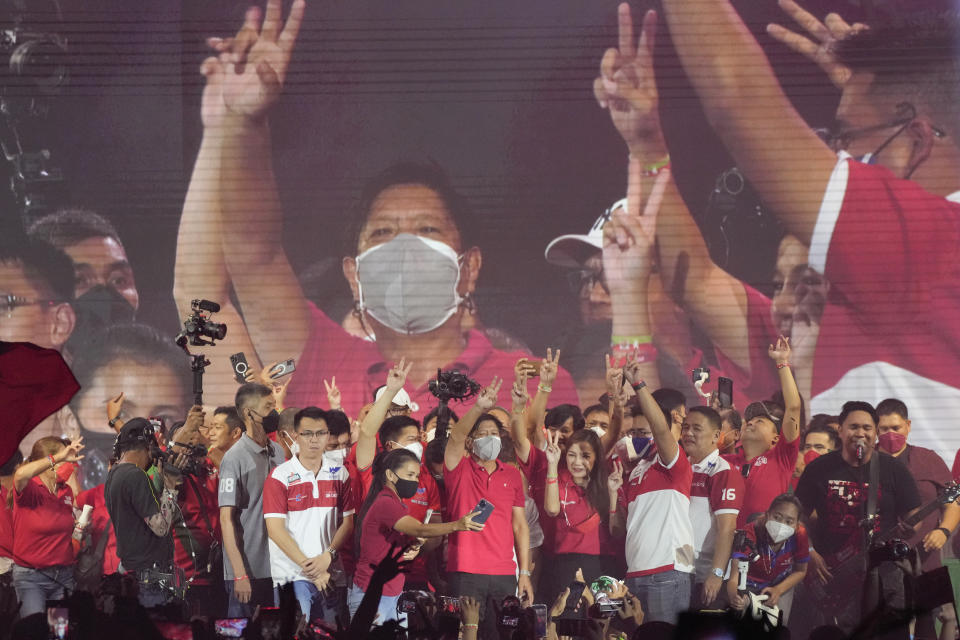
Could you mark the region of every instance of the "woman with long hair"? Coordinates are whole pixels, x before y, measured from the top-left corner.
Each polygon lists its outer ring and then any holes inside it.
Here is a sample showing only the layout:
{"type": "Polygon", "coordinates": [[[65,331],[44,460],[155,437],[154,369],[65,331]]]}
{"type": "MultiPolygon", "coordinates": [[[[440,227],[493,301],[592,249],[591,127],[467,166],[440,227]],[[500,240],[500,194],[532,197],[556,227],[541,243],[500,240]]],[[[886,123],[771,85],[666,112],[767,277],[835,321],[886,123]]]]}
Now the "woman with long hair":
{"type": "Polygon", "coordinates": [[[545,580],[541,582],[550,592],[545,594],[548,602],[556,596],[580,568],[588,582],[602,575],[620,575],[617,558],[623,554],[623,537],[625,533],[625,502],[620,494],[623,472],[620,462],[616,460],[608,471],[604,465],[603,449],[599,436],[591,430],[581,429],[568,436],[565,454],[560,445],[562,434],[558,431],[547,431],[547,468],[544,495],[544,514],[553,519],[552,559],[546,570],[545,580]]]}
{"type": "Polygon", "coordinates": [[[21,617],[45,611],[46,601],[64,598],[74,588],[73,567],[75,555],[71,537],[75,525],[74,512],[74,492],[67,483],[58,478],[57,467],[63,463],[75,463],[81,459],[82,438],[72,443],[53,436],[48,436],[35,441],[28,460],[15,471],[13,481],[13,560],[12,580],[19,600],[21,617]]]}
{"type": "MultiPolygon", "coordinates": [[[[373,479],[365,500],[357,515],[355,530],[355,545],[359,550],[354,582],[350,589],[348,601],[351,617],[355,615],[370,582],[374,566],[381,562],[392,547],[408,548],[403,560],[412,560],[418,552],[424,538],[442,536],[458,531],[481,531],[484,525],[471,520],[478,512],[471,513],[454,522],[431,524],[422,523],[407,514],[407,508],[401,500],[414,496],[418,488],[421,463],[415,454],[405,448],[377,454],[373,464],[373,479]]],[[[404,577],[401,573],[384,585],[379,607],[380,623],[397,618],[396,606],[404,584],[404,577]]]]}

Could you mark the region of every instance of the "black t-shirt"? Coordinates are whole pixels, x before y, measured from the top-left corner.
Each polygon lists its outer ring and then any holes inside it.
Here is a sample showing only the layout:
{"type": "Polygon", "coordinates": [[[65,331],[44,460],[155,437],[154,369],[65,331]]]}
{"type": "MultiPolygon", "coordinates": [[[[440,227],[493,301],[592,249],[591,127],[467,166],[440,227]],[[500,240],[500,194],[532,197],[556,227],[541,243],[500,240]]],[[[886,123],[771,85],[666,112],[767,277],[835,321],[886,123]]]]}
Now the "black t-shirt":
{"type": "Polygon", "coordinates": [[[173,540],[171,535],[160,537],[154,534],[144,520],[159,512],[159,502],[147,473],[134,464],[122,463],[114,466],[109,472],[105,485],[105,503],[116,533],[117,553],[125,570],[147,569],[155,565],[166,567],[173,563],[173,540]]]}
{"type": "MultiPolygon", "coordinates": [[[[821,554],[833,554],[850,545],[858,549],[862,538],[862,530],[859,525],[864,517],[869,490],[869,464],[856,468],[844,461],[841,451],[835,451],[816,458],[806,467],[798,482],[795,494],[800,500],[806,513],[816,511],[817,519],[811,529],[814,548],[821,554]]],[[[873,455],[878,456],[880,485],[878,493],[878,517],[874,532],[880,534],[895,526],[898,520],[921,504],[917,486],[907,467],[897,459],[885,453],[874,451],[873,455]]]]}

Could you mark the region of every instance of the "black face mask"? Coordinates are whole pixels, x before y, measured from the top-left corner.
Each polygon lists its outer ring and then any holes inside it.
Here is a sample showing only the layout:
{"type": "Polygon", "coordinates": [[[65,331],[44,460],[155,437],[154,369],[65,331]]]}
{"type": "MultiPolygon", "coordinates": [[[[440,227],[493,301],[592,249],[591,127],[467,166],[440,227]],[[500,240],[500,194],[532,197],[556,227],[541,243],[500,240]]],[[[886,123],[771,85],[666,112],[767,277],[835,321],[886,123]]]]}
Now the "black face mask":
{"type": "Polygon", "coordinates": [[[261,418],[261,423],[263,428],[266,433],[273,433],[278,430],[279,422],[279,412],[275,409],[264,416],[260,416],[256,412],[252,412],[256,415],[261,418]]]}
{"type": "Polygon", "coordinates": [[[398,496],[402,499],[408,499],[413,497],[416,493],[420,483],[416,480],[408,480],[399,478],[394,482],[398,496]]]}
{"type": "Polygon", "coordinates": [[[73,331],[66,344],[67,348],[74,353],[95,338],[102,331],[111,325],[130,323],[134,321],[135,310],[124,297],[115,290],[104,285],[97,285],[78,297],[72,304],[76,318],[76,323],[73,331]]]}

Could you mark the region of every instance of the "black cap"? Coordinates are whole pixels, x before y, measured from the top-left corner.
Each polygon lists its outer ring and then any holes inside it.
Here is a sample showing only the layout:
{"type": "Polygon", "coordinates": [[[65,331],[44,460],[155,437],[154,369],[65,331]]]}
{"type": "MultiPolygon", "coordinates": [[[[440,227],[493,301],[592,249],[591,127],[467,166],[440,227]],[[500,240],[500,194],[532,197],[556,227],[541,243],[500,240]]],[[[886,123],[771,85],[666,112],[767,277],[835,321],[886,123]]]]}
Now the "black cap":
{"type": "Polygon", "coordinates": [[[150,443],[154,441],[154,428],[152,423],[148,419],[138,417],[130,420],[124,424],[117,436],[114,447],[117,458],[125,451],[141,446],[149,447],[150,443]]]}

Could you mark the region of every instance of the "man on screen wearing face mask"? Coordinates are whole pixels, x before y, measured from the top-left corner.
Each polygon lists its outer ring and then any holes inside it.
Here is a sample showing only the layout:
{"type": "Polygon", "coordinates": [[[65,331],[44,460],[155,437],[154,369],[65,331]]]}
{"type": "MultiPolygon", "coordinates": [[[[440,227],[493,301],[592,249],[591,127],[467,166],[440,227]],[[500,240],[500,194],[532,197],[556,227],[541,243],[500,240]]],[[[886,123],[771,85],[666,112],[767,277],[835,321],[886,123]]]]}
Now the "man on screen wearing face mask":
{"type": "Polygon", "coordinates": [[[257,383],[246,383],[237,390],[235,405],[247,431],[225,454],[221,462],[218,495],[223,542],[225,587],[229,597],[227,617],[251,617],[255,606],[273,606],[274,602],[266,528],[263,515],[263,486],[272,469],[284,462],[283,448],[269,439],[268,433],[276,430],[279,420],[275,407],[275,398],[270,388],[257,383]]]}
{"type": "MultiPolygon", "coordinates": [[[[407,508],[407,514],[423,523],[441,523],[441,503],[439,490],[430,470],[423,463],[424,446],[420,438],[420,424],[409,416],[407,408],[403,403],[409,403],[409,397],[403,389],[407,374],[412,366],[402,358],[400,362],[388,372],[385,385],[378,392],[376,401],[361,423],[355,454],[355,468],[351,469],[351,473],[356,472],[358,483],[358,501],[362,503],[373,481],[373,463],[375,455],[380,451],[390,451],[401,448],[411,451],[421,463],[417,490],[413,496],[400,499],[407,508]],[[402,402],[397,398],[407,396],[402,402]]],[[[409,568],[405,583],[407,589],[425,587],[427,582],[426,565],[426,555],[440,545],[442,537],[427,538],[420,553],[409,568]]]]}
{"type": "MultiPolygon", "coordinates": [[[[472,212],[450,181],[436,165],[408,163],[395,165],[371,180],[360,195],[358,205],[349,215],[337,215],[330,225],[344,228],[343,275],[351,290],[357,323],[370,340],[351,335],[304,295],[282,242],[283,213],[271,162],[271,138],[266,116],[279,99],[306,5],[295,1],[283,26],[279,0],[270,0],[262,25],[259,14],[245,30],[258,44],[248,50],[259,62],[247,66],[247,73],[232,73],[215,57],[207,58],[202,70],[208,81],[201,101],[205,131],[180,220],[175,293],[179,306],[185,309],[196,290],[223,305],[219,316],[236,336],[248,335],[262,360],[295,357],[299,373],[287,392],[292,406],[322,405],[324,391],[312,382],[336,376],[346,414],[356,416],[400,353],[417,358],[408,380],[411,399],[425,409],[431,399],[428,384],[439,368],[455,368],[475,379],[512,376],[514,362],[526,353],[496,349],[483,331],[463,328],[476,325],[476,289],[482,263],[481,249],[476,247],[472,212]],[[272,69],[275,82],[263,82],[255,67],[272,69]],[[231,287],[236,291],[239,305],[228,303],[231,287]],[[260,57],[266,48],[276,52],[269,59],[260,57]],[[279,300],[285,313],[275,312],[279,300]]],[[[562,370],[552,389],[555,402],[579,402],[571,376],[562,370]]],[[[207,374],[230,379],[230,371],[207,374]]]]}
{"type": "Polygon", "coordinates": [[[68,349],[73,353],[105,326],[133,322],[139,303],[139,295],[131,266],[117,230],[108,220],[96,213],[83,209],[64,209],[40,218],[29,227],[28,234],[31,238],[39,238],[65,252],[72,260],[75,279],[75,300],[73,305],[77,318],[76,327],[67,344],[68,349]]]}
{"type": "MultiPolygon", "coordinates": [[[[504,464],[498,459],[502,445],[499,428],[494,420],[485,419],[486,412],[495,406],[502,380],[496,378],[480,393],[473,407],[451,428],[444,452],[443,474],[447,496],[447,508],[451,513],[472,512],[482,498],[494,507],[481,534],[451,534],[448,543],[448,575],[450,596],[471,596],[484,604],[490,599],[499,603],[506,596],[515,594],[534,603],[534,593],[531,581],[529,531],[525,510],[525,498],[521,473],[516,467],[504,464]]],[[[479,638],[496,637],[496,616],[491,607],[481,610],[479,638]]]]}

